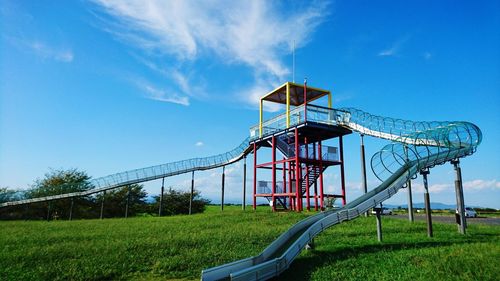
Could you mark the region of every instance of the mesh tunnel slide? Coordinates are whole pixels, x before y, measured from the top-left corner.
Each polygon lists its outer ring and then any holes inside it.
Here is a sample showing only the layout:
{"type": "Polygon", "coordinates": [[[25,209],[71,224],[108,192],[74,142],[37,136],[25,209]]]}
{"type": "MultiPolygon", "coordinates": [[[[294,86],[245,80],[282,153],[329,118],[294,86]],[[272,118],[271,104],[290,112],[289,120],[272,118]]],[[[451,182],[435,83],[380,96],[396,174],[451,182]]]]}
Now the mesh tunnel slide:
{"type": "Polygon", "coordinates": [[[392,142],[384,147],[371,158],[371,166],[374,173],[382,182],[378,187],[351,202],[340,209],[323,212],[300,221],[280,236],[263,251],[259,255],[201,271],[203,280],[219,280],[223,279],[240,280],[264,280],[277,276],[289,267],[293,261],[313,238],[327,228],[342,222],[356,218],[365,212],[379,204],[393,195],[421,170],[472,154],[480,143],[482,138],[482,134],[478,127],[471,123],[465,122],[415,122],[372,115],[356,109],[346,108],[337,110],[312,107],[311,111],[317,111],[315,122],[340,125],[365,135],[391,140],[392,142]]]}
{"type": "Polygon", "coordinates": [[[90,180],[89,183],[93,188],[89,190],[36,198],[2,203],[0,207],[4,207],[63,199],[90,195],[101,192],[125,186],[163,178],[191,172],[213,169],[239,161],[248,154],[251,150],[248,144],[250,138],[246,138],[239,146],[228,152],[210,157],[196,158],[159,165],[119,173],[90,180]]]}
{"type": "MultiPolygon", "coordinates": [[[[289,267],[307,243],[328,227],[357,217],[393,195],[421,170],[467,156],[475,152],[482,139],[481,130],[470,122],[416,122],[373,115],[353,108],[335,109],[311,105],[295,107],[291,112],[291,126],[297,126],[305,122],[303,116],[307,113],[308,121],[330,126],[340,126],[361,134],[389,140],[390,142],[371,157],[371,169],[382,184],[338,210],[329,210],[307,218],[297,223],[280,236],[259,255],[202,271],[202,280],[218,280],[222,279],[243,280],[265,280],[278,275],[289,267]]],[[[195,171],[212,169],[237,162],[252,151],[249,142],[257,138],[256,127],[252,127],[250,138],[245,139],[239,146],[228,152],[210,157],[196,158],[124,172],[91,180],[92,189],[86,191],[1,203],[0,207],[34,203],[89,195],[131,184],[139,183],[195,171]]],[[[286,129],[284,125],[285,116],[282,114],[264,123],[264,136],[276,134],[286,129]]]]}

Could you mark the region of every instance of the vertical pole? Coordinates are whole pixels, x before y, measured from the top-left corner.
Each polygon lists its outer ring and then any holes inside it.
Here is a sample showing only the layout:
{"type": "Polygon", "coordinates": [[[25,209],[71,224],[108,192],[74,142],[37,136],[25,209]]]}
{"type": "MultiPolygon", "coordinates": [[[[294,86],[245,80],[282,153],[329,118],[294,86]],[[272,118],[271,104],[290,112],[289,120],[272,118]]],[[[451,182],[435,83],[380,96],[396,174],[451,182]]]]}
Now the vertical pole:
{"type": "Polygon", "coordinates": [[[341,136],[339,136],[339,145],[340,157],[341,167],[340,165],[341,173],[341,190],[342,201],[343,207],[346,203],[345,182],[345,180],[344,163],[343,148],[343,137],[341,136]]]}
{"type": "Polygon", "coordinates": [[[189,215],[193,214],[192,213],[192,209],[194,193],[194,171],[192,171],[191,188],[190,196],[189,209],[189,215]]]}
{"type": "Polygon", "coordinates": [[[225,210],[224,209],[224,200],[225,184],[225,166],[223,166],[222,173],[222,177],[221,194],[221,211],[225,210]]]}
{"type": "Polygon", "coordinates": [[[431,215],[430,198],[428,188],[428,184],[427,175],[429,174],[429,170],[425,169],[420,172],[423,177],[424,189],[425,189],[424,196],[424,200],[426,216],[427,226],[427,231],[428,237],[433,237],[432,219],[431,215]]]}
{"type": "Polygon", "coordinates": [[[286,128],[289,128],[290,126],[290,85],[288,82],[286,85],[286,128]]]}
{"type": "Polygon", "coordinates": [[[247,170],[246,155],[244,158],[243,179],[243,188],[242,205],[242,210],[244,211],[246,208],[246,176],[247,170]]]}
{"type": "Polygon", "coordinates": [[[130,197],[130,184],[127,188],[126,202],[125,217],[126,218],[128,218],[129,207],[130,197]]]}
{"type": "Polygon", "coordinates": [[[320,140],[318,143],[318,154],[320,169],[320,173],[319,177],[320,181],[320,210],[323,211],[324,209],[324,197],[323,178],[323,173],[322,154],[322,145],[320,140]]]}
{"type": "Polygon", "coordinates": [[[292,68],[292,82],[295,83],[295,39],[293,42],[293,57],[292,61],[293,59],[292,68]]]}
{"type": "Polygon", "coordinates": [[[256,188],[257,170],[257,151],[256,144],[254,141],[253,148],[253,155],[254,167],[253,172],[254,170],[253,179],[253,210],[256,210],[256,188]]]}
{"type": "Polygon", "coordinates": [[[101,202],[100,215],[100,219],[102,220],[103,218],[104,204],[106,193],[106,191],[103,191],[102,196],[101,202]]]}
{"type": "Polygon", "coordinates": [[[48,202],[47,215],[47,221],[50,221],[51,205],[51,201],[48,202]]]}
{"type": "Polygon", "coordinates": [[[164,192],[164,182],[165,178],[163,176],[162,180],[161,191],[159,201],[159,216],[161,217],[163,214],[163,208],[164,192]]]}
{"type": "Polygon", "coordinates": [[[275,196],[276,190],[276,147],[275,136],[273,136],[272,139],[272,185],[271,189],[272,195],[272,210],[275,211],[276,209],[276,200],[275,196]]]}
{"type": "Polygon", "coordinates": [[[377,236],[378,242],[382,242],[382,230],[381,213],[381,208],[374,208],[376,212],[376,218],[377,236]]]}
{"type": "MultiPolygon", "coordinates": [[[[306,189],[306,207],[309,212],[310,210],[310,196],[309,183],[310,185],[309,178],[310,169],[306,161],[305,167],[305,171],[306,189]]],[[[304,139],[305,147],[305,151],[306,159],[309,159],[308,148],[309,145],[308,144],[307,138],[304,139]]]]}
{"type": "MultiPolygon", "coordinates": [[[[407,182],[408,200],[408,218],[410,222],[414,222],[413,204],[412,197],[412,191],[411,178],[409,178],[407,182]]],[[[404,147],[406,159],[406,161],[409,161],[408,152],[408,147],[405,145],[404,147]]]]}
{"type": "Polygon", "coordinates": [[[28,212],[29,208],[29,204],[24,204],[24,209],[23,216],[21,216],[25,219],[23,220],[28,220],[30,218],[30,214],[28,212]]]}
{"type": "MultiPolygon", "coordinates": [[[[286,175],[286,166],[285,157],[283,157],[282,171],[284,172],[282,174],[283,178],[283,188],[282,193],[287,193],[286,175]]],[[[286,210],[287,202],[287,198],[286,196],[282,196],[283,200],[284,207],[286,210]]]]}
{"type": "Polygon", "coordinates": [[[466,229],[467,225],[466,224],[464,200],[463,193],[461,170],[459,163],[460,163],[458,159],[450,161],[454,166],[454,167],[456,174],[455,184],[456,200],[457,204],[458,214],[456,214],[457,218],[457,225],[459,233],[464,234],[466,233],[466,229]]]}
{"type": "Polygon", "coordinates": [[[299,173],[300,171],[299,154],[299,141],[298,130],[296,127],[294,131],[295,133],[295,178],[296,198],[296,209],[299,213],[301,210],[300,206],[301,196],[300,175],[299,173]]]}
{"type": "Polygon", "coordinates": [[[69,218],[69,219],[71,222],[73,215],[74,199],[74,197],[71,198],[71,199],[70,207],[69,218]]]}
{"type": "Polygon", "coordinates": [[[304,81],[304,91],[303,95],[304,103],[304,123],[307,123],[307,78],[305,78],[304,81]]]}
{"type": "Polygon", "coordinates": [[[264,100],[260,99],[259,110],[259,137],[262,137],[263,131],[262,133],[263,127],[262,123],[263,121],[263,101],[264,100]]]}
{"type": "MultiPolygon", "coordinates": [[[[318,188],[317,181],[318,183],[317,177],[314,182],[314,202],[315,206],[314,207],[315,211],[318,211],[318,188]]],[[[316,143],[313,143],[313,157],[315,160],[319,160],[317,156],[316,149],[316,143]]],[[[322,172],[320,168],[319,173],[321,173],[317,176],[321,176],[321,174],[322,172]]],[[[316,166],[313,167],[316,169],[316,166]]]]}
{"type": "MultiPolygon", "coordinates": [[[[364,139],[364,135],[360,133],[361,143],[360,151],[361,155],[361,162],[362,180],[362,184],[363,190],[366,195],[367,192],[367,184],[366,169],[365,152],[364,139]]],[[[367,218],[369,214],[368,211],[364,213],[365,218],[366,216],[367,218]]]]}
{"type": "Polygon", "coordinates": [[[299,199],[298,204],[300,212],[301,211],[303,211],[303,198],[302,181],[303,176],[302,173],[302,165],[300,164],[298,168],[298,172],[299,186],[299,199]]]}
{"type": "Polygon", "coordinates": [[[407,183],[408,201],[408,218],[410,222],[414,222],[414,215],[412,197],[412,191],[411,178],[409,178],[407,183]]]}
{"type": "Polygon", "coordinates": [[[293,191],[292,184],[292,170],[291,161],[288,161],[288,183],[289,187],[288,189],[290,196],[289,194],[289,199],[290,207],[293,211],[294,210],[294,206],[292,196],[292,189],[293,191]]]}

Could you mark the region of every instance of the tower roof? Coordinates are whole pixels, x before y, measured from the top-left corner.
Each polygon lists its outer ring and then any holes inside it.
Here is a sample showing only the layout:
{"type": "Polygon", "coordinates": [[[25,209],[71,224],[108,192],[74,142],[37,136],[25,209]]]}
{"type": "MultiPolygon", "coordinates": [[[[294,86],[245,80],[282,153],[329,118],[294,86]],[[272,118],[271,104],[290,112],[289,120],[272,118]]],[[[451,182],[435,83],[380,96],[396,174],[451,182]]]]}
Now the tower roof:
{"type": "MultiPolygon", "coordinates": [[[[260,99],[263,100],[282,104],[286,104],[287,86],[289,87],[290,99],[290,105],[296,106],[304,104],[304,85],[291,82],[286,82],[277,88],[267,94],[260,99]]],[[[327,90],[306,86],[306,98],[308,103],[331,93],[327,90]]]]}

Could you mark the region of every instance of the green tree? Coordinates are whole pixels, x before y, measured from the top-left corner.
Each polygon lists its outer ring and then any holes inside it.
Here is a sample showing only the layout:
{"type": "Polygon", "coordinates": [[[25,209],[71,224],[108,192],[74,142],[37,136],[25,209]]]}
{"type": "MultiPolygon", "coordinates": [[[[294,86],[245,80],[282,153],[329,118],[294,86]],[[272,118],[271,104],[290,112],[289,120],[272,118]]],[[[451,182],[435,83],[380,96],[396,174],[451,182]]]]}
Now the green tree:
{"type": "MultiPolygon", "coordinates": [[[[93,188],[90,182],[90,177],[84,172],[73,168],[68,170],[51,170],[41,179],[37,179],[31,187],[26,193],[26,198],[36,198],[69,193],[85,191],[93,188]]],[[[96,213],[94,206],[94,199],[86,195],[86,197],[77,197],[46,202],[36,203],[30,204],[28,214],[28,218],[36,218],[43,219],[48,217],[51,219],[69,219],[71,203],[73,199],[73,218],[90,218],[95,217],[96,213]]]]}
{"type": "MultiPolygon", "coordinates": [[[[11,189],[7,187],[0,187],[0,203],[2,203],[21,200],[25,198],[24,193],[18,190],[11,189]]],[[[9,207],[4,207],[0,209],[0,219],[23,219],[23,210],[18,206],[7,206],[9,207]]]]}
{"type": "Polygon", "coordinates": [[[7,187],[0,187],[0,203],[1,203],[20,200],[24,198],[24,194],[21,192],[17,190],[11,189],[7,187]]]}
{"type": "Polygon", "coordinates": [[[135,184],[130,185],[115,189],[106,191],[105,193],[100,193],[96,196],[96,200],[97,204],[100,204],[104,197],[104,204],[103,217],[109,218],[114,217],[124,217],[126,207],[127,195],[130,189],[129,197],[129,201],[128,216],[134,216],[139,213],[143,213],[148,212],[147,202],[145,201],[147,194],[143,189],[143,185],[135,184]]]}
{"type": "MultiPolygon", "coordinates": [[[[190,192],[186,192],[180,191],[175,190],[170,187],[168,191],[164,194],[163,209],[163,214],[167,216],[173,215],[184,214],[188,214],[189,212],[190,192]]],[[[206,205],[210,203],[210,200],[202,198],[199,191],[194,191],[193,196],[192,213],[201,213],[205,211],[206,205]]],[[[159,206],[159,202],[160,196],[155,196],[154,210],[158,211],[159,206]]]]}

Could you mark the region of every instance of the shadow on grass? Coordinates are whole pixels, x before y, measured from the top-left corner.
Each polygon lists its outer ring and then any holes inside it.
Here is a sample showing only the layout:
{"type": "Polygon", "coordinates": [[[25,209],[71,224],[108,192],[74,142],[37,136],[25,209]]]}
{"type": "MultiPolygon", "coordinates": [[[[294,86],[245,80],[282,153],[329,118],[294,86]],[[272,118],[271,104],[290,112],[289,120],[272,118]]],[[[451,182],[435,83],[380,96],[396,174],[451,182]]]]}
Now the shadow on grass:
{"type": "Polygon", "coordinates": [[[300,257],[294,261],[288,270],[273,280],[309,280],[312,273],[317,269],[330,264],[334,261],[338,261],[352,259],[365,254],[374,253],[384,251],[392,251],[417,249],[456,245],[459,244],[465,244],[473,242],[490,241],[488,237],[490,235],[481,235],[472,239],[466,239],[462,241],[426,241],[418,242],[388,243],[375,244],[356,247],[344,247],[333,250],[325,251],[312,250],[310,255],[300,257]]]}

